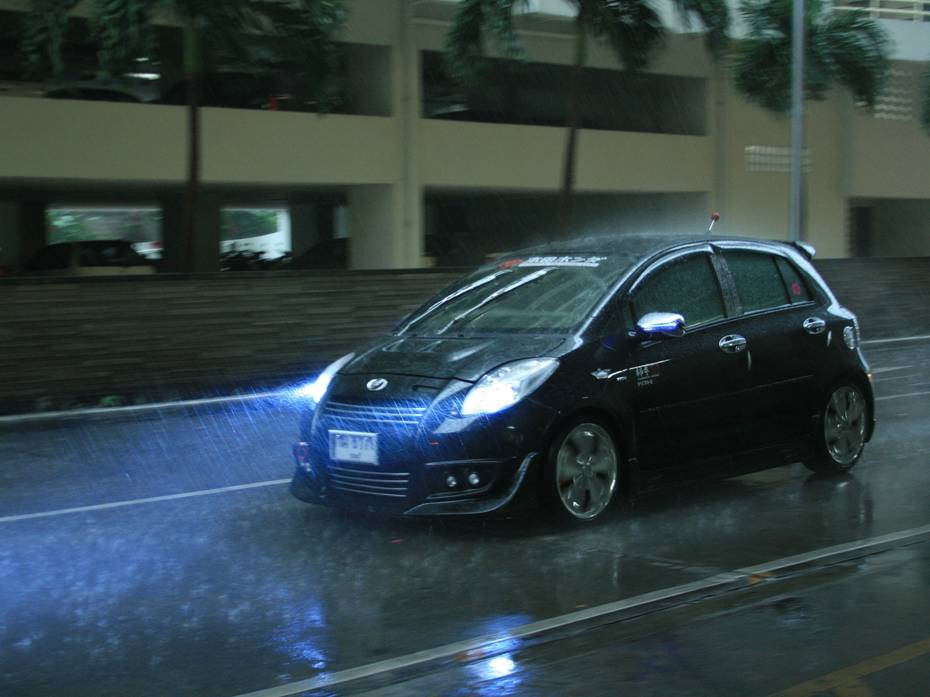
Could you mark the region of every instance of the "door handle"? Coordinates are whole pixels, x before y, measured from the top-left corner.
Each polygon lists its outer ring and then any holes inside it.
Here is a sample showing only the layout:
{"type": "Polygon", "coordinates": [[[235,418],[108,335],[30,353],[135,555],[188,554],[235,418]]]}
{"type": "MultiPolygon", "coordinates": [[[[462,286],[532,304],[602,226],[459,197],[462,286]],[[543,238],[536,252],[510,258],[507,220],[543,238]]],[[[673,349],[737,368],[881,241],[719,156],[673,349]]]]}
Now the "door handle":
{"type": "Polygon", "coordinates": [[[823,333],[826,327],[826,323],[822,318],[812,317],[805,320],[802,325],[804,330],[809,334],[814,335],[823,333]]]}
{"type": "Polygon", "coordinates": [[[718,344],[719,347],[723,352],[732,354],[739,353],[746,349],[747,341],[742,335],[727,335],[721,338],[718,344]]]}

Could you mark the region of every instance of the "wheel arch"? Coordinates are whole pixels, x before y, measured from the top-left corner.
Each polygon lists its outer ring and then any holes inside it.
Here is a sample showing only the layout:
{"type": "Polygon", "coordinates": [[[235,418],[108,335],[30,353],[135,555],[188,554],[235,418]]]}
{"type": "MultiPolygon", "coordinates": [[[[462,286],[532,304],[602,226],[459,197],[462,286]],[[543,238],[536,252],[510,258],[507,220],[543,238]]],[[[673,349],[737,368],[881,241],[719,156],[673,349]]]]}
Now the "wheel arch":
{"type": "MultiPolygon", "coordinates": [[[[589,418],[606,426],[613,437],[618,451],[619,479],[625,491],[631,491],[630,487],[635,481],[635,445],[631,419],[625,414],[620,414],[605,405],[597,403],[579,404],[575,409],[564,411],[551,423],[545,441],[545,445],[541,454],[545,458],[544,463],[551,457],[553,449],[569,424],[580,419],[589,418]]],[[[537,468],[537,478],[542,479],[545,466],[537,468]]]]}
{"type": "Polygon", "coordinates": [[[836,386],[845,382],[850,382],[860,389],[865,397],[869,412],[865,441],[869,442],[873,435],[875,424],[875,400],[873,387],[868,374],[862,371],[850,370],[842,370],[820,384],[818,402],[815,406],[815,428],[820,428],[819,424],[824,401],[836,386]]]}

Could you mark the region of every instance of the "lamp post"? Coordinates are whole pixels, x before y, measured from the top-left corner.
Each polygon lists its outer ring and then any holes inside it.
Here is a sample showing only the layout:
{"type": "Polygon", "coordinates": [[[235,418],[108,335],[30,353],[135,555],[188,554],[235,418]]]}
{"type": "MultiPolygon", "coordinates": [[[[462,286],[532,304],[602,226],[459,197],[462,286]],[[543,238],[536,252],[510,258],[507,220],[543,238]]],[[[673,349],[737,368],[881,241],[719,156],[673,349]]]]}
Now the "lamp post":
{"type": "Polygon", "coordinates": [[[803,238],[803,163],[804,125],[804,85],[805,5],[804,0],[793,0],[792,34],[791,141],[790,193],[789,212],[790,240],[800,242],[803,238]]]}

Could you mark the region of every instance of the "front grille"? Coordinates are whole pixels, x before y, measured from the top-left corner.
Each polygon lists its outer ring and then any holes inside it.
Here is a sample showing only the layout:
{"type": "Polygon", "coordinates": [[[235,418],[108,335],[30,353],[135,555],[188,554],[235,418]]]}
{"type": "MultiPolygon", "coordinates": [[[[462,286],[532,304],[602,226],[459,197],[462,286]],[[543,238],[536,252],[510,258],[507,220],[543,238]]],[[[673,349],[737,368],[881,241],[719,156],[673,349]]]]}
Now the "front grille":
{"type": "Polygon", "coordinates": [[[323,412],[323,416],[329,418],[350,423],[363,423],[371,425],[380,424],[389,424],[409,426],[417,426],[428,409],[428,405],[403,403],[404,402],[358,404],[331,400],[326,403],[323,412]]]}
{"type": "Polygon", "coordinates": [[[386,472],[366,470],[334,465],[330,465],[329,470],[330,483],[333,488],[342,491],[373,496],[397,498],[406,498],[410,475],[406,472],[386,472]]]}

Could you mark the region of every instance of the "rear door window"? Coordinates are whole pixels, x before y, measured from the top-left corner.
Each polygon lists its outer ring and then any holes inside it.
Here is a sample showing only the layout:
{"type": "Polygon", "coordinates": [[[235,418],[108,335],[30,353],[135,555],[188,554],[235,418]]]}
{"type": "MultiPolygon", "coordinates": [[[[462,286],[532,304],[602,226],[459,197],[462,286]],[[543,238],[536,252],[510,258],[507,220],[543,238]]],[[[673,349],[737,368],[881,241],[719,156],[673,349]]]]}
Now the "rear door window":
{"type": "Polygon", "coordinates": [[[722,294],[716,275],[708,255],[702,253],[688,256],[661,269],[649,278],[633,297],[634,314],[638,320],[650,312],[668,312],[680,314],[684,317],[686,328],[725,318],[725,309],[722,294]]]}
{"type": "Polygon", "coordinates": [[[788,292],[780,271],[777,267],[775,257],[769,254],[756,252],[729,251],[724,253],[724,258],[734,282],[744,312],[753,312],[785,306],[790,303],[788,292]]]}

